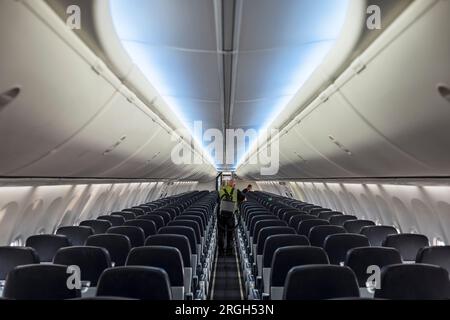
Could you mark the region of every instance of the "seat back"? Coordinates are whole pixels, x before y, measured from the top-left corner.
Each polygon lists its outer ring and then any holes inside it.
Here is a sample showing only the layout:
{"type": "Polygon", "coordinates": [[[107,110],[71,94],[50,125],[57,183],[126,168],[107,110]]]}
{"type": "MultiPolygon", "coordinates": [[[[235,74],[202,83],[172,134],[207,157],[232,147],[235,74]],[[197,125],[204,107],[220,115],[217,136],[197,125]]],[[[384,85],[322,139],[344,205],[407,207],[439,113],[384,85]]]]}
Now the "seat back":
{"type": "Polygon", "coordinates": [[[277,219],[273,219],[271,220],[267,220],[257,221],[254,228],[252,236],[253,242],[256,245],[259,235],[260,230],[267,227],[287,227],[287,223],[284,221],[277,219]]]}
{"type": "Polygon", "coordinates": [[[145,215],[139,216],[136,218],[139,220],[148,220],[154,222],[157,229],[157,230],[165,225],[164,220],[161,216],[157,215],[149,214],[145,215]]]}
{"type": "Polygon", "coordinates": [[[168,226],[161,228],[158,232],[158,234],[165,234],[182,235],[186,236],[189,240],[190,245],[191,253],[195,255],[197,254],[197,242],[198,244],[196,237],[195,232],[192,228],[181,226],[168,226]]]}
{"type": "Polygon", "coordinates": [[[90,227],[86,226],[65,226],[57,229],[56,234],[66,236],[69,240],[72,245],[76,246],[80,246],[84,245],[88,237],[94,234],[94,229],[90,227]]]}
{"type": "Polygon", "coordinates": [[[199,224],[197,222],[190,220],[175,220],[168,223],[167,226],[179,226],[192,228],[194,230],[196,237],[196,239],[200,240],[202,236],[202,235],[199,224]]]}
{"type": "Polygon", "coordinates": [[[448,272],[443,268],[438,266],[423,264],[398,264],[385,267],[382,271],[381,276],[381,287],[375,291],[375,297],[396,300],[445,300],[450,299],[450,284],[448,272]]]}
{"type": "Polygon", "coordinates": [[[345,265],[349,267],[354,271],[358,281],[360,287],[366,287],[366,283],[370,275],[366,272],[369,266],[377,266],[380,268],[382,268],[389,265],[401,263],[402,262],[400,254],[397,250],[393,248],[377,247],[362,247],[350,249],[347,253],[345,261],[345,265]]]}
{"type": "Polygon", "coordinates": [[[421,249],[418,253],[416,259],[416,263],[420,263],[431,264],[439,266],[445,268],[450,274],[450,246],[437,246],[433,247],[426,247],[421,249]]]}
{"type": "Polygon", "coordinates": [[[272,300],[280,300],[283,296],[284,286],[288,272],[294,267],[311,264],[328,264],[329,261],[325,251],[321,248],[308,246],[292,246],[288,247],[283,247],[276,249],[272,262],[270,280],[270,295],[272,300]]]}
{"type": "Polygon", "coordinates": [[[391,235],[387,236],[383,242],[383,246],[395,248],[399,251],[401,256],[404,261],[415,261],[419,250],[425,247],[429,246],[429,242],[428,238],[424,235],[418,234],[398,234],[396,235],[391,235]]]}
{"type": "Polygon", "coordinates": [[[348,233],[360,233],[361,229],[366,226],[375,226],[375,222],[368,220],[352,220],[348,221],[345,221],[343,225],[345,229],[346,229],[348,233]]]}
{"type": "Polygon", "coordinates": [[[10,271],[8,275],[3,293],[3,296],[8,299],[21,300],[58,300],[78,298],[82,296],[80,290],[74,289],[69,289],[67,285],[67,279],[71,276],[67,271],[67,266],[50,264],[36,264],[30,265],[19,266],[10,271]]]}
{"type": "Polygon", "coordinates": [[[128,226],[137,227],[141,228],[144,232],[145,238],[146,238],[157,233],[157,229],[155,224],[153,221],[141,219],[133,219],[135,220],[130,220],[125,222],[123,226],[128,226]]]}
{"type": "Polygon", "coordinates": [[[32,264],[39,264],[40,262],[39,256],[33,248],[25,247],[16,247],[4,246],[0,248],[0,280],[5,280],[9,272],[13,269],[18,266],[32,264]]]}
{"type": "Polygon", "coordinates": [[[56,264],[69,266],[74,265],[78,266],[81,271],[81,281],[91,281],[91,287],[96,287],[99,277],[104,270],[111,267],[111,261],[109,253],[106,249],[100,247],[78,246],[59,249],[54,258],[53,263],[56,264]]]}
{"type": "Polygon", "coordinates": [[[347,232],[346,231],[343,227],[339,226],[327,225],[321,225],[311,228],[308,236],[311,244],[313,246],[323,247],[324,245],[325,239],[329,236],[335,234],[344,234],[347,232]]]}
{"type": "Polygon", "coordinates": [[[340,298],[359,297],[359,291],[356,278],[352,270],[347,267],[332,265],[309,265],[296,267],[290,270],[287,276],[284,293],[284,300],[322,300],[336,298],[340,298]]]}
{"type": "Polygon", "coordinates": [[[111,222],[112,226],[114,227],[123,225],[125,222],[125,218],[121,216],[113,215],[103,215],[96,218],[99,220],[103,220],[111,222]]]}
{"type": "Polygon", "coordinates": [[[177,234],[159,234],[152,236],[148,237],[145,242],[145,246],[168,246],[176,248],[180,251],[183,261],[183,265],[186,267],[192,267],[191,262],[191,250],[189,240],[186,236],[177,234]]]}
{"type": "Polygon", "coordinates": [[[332,211],[326,211],[324,212],[320,212],[318,216],[319,219],[329,220],[332,217],[339,216],[343,216],[343,214],[342,212],[332,211]]]}
{"type": "Polygon", "coordinates": [[[364,236],[359,234],[337,234],[329,235],[325,240],[324,244],[324,248],[328,255],[331,264],[339,265],[345,262],[346,257],[347,253],[350,249],[361,247],[366,247],[370,246],[368,239],[364,236]]]}
{"type": "Polygon", "coordinates": [[[145,241],[145,234],[143,229],[139,227],[133,226],[120,226],[116,227],[112,227],[108,229],[106,233],[109,234],[117,234],[127,236],[129,239],[132,247],[136,247],[143,246],[145,241]]]}
{"type": "Polygon", "coordinates": [[[329,221],[331,225],[335,225],[344,226],[344,223],[348,221],[358,220],[357,219],[357,217],[352,215],[337,215],[330,217],[329,221]]]}
{"type": "Polygon", "coordinates": [[[98,283],[97,296],[110,296],[130,298],[145,300],[171,300],[172,296],[170,286],[170,281],[168,275],[163,269],[151,267],[135,266],[126,266],[124,267],[117,267],[108,269],[103,272],[98,283]]]}
{"type": "Polygon", "coordinates": [[[146,266],[160,268],[166,271],[169,277],[172,293],[173,300],[184,300],[184,271],[183,260],[180,252],[177,248],[168,246],[147,246],[145,247],[133,248],[129,253],[126,264],[128,266],[146,266]]]}
{"type": "Polygon", "coordinates": [[[94,230],[94,234],[101,234],[107,232],[105,231],[111,227],[112,227],[112,223],[108,221],[104,220],[87,220],[80,222],[80,226],[85,226],[90,227],[94,230]]]}
{"type": "Polygon", "coordinates": [[[123,235],[115,234],[97,234],[89,237],[86,242],[86,246],[91,246],[105,248],[108,252],[110,256],[112,262],[116,266],[122,266],[125,264],[128,254],[131,249],[131,244],[129,238],[123,235]]]}
{"type": "Polygon", "coordinates": [[[364,235],[368,238],[371,245],[372,246],[382,246],[383,243],[387,236],[392,235],[398,234],[397,230],[394,227],[390,226],[366,226],[361,229],[360,234],[364,235]]]}
{"type": "Polygon", "coordinates": [[[41,262],[49,262],[53,261],[53,257],[60,248],[72,246],[69,240],[66,236],[60,235],[52,235],[46,234],[44,235],[34,235],[27,238],[25,246],[33,248],[39,256],[41,262]]]}
{"type": "MultiPolygon", "coordinates": [[[[119,212],[114,212],[110,214],[113,216],[120,216],[124,218],[125,220],[126,221],[136,219],[136,214],[134,212],[126,211],[123,211],[119,212]]],[[[143,211],[139,213],[141,213],[145,214],[145,211],[141,210],[143,211]]]]}
{"type": "Polygon", "coordinates": [[[288,221],[288,226],[293,228],[296,230],[298,230],[299,225],[302,221],[307,220],[313,220],[317,219],[317,217],[312,215],[304,214],[299,214],[301,215],[296,215],[290,218],[289,223],[288,221]]]}
{"type": "Polygon", "coordinates": [[[321,219],[308,219],[299,223],[299,225],[297,231],[298,234],[306,236],[309,236],[310,230],[316,226],[329,225],[329,222],[325,220],[321,219]]]}

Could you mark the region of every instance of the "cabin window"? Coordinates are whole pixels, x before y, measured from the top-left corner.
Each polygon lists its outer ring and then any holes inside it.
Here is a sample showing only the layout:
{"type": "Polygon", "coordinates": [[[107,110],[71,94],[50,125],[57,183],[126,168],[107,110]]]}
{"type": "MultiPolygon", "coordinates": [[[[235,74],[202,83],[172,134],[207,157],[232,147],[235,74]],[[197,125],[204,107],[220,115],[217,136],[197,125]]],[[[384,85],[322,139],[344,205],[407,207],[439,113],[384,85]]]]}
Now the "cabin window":
{"type": "Polygon", "coordinates": [[[444,246],[446,245],[444,241],[440,238],[439,237],[435,237],[434,239],[433,237],[433,246],[444,246]]]}
{"type": "Polygon", "coordinates": [[[19,236],[15,238],[10,244],[10,246],[14,247],[18,247],[23,246],[23,242],[22,237],[19,236]]]}

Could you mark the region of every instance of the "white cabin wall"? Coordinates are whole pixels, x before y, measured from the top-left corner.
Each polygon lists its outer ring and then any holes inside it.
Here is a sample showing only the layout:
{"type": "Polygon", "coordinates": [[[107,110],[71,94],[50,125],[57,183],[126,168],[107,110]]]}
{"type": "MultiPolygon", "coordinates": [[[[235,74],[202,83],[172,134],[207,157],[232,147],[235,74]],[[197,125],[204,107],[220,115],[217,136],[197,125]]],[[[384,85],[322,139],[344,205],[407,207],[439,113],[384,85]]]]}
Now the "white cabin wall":
{"type": "Polygon", "coordinates": [[[435,181],[398,182],[398,181],[375,182],[327,181],[313,181],[270,182],[257,182],[258,186],[265,191],[286,196],[286,188],[290,189],[296,199],[357,216],[358,218],[373,220],[379,224],[395,226],[401,233],[418,233],[425,234],[433,244],[443,243],[450,244],[450,183],[435,181]]]}
{"type": "Polygon", "coordinates": [[[0,245],[8,245],[14,242],[23,245],[28,236],[39,233],[53,233],[59,226],[76,225],[82,220],[93,219],[99,216],[158,199],[163,196],[168,196],[196,189],[197,182],[125,182],[121,181],[101,183],[97,181],[84,183],[68,180],[63,182],[41,181],[36,182],[30,181],[14,185],[10,183],[0,183],[0,245]]]}

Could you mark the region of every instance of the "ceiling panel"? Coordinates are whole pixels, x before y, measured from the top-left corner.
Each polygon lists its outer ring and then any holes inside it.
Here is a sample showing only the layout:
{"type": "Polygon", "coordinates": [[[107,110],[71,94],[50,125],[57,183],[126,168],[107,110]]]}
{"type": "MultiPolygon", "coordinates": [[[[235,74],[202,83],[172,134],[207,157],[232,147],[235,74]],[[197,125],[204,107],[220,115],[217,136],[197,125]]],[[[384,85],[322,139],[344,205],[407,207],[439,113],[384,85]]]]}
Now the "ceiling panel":
{"type": "Polygon", "coordinates": [[[111,13],[116,27],[116,30],[121,40],[131,40],[143,42],[149,45],[154,46],[175,47],[179,48],[209,50],[216,51],[215,21],[213,5],[213,1],[208,0],[110,0],[111,13]]]}

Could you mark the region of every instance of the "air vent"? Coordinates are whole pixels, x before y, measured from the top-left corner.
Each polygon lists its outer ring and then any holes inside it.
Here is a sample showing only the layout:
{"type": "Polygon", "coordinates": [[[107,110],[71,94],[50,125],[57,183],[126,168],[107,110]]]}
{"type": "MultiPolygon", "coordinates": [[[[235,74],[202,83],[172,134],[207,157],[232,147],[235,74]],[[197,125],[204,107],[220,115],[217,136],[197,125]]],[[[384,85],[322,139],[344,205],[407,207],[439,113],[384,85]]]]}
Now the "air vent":
{"type": "Polygon", "coordinates": [[[439,95],[449,102],[450,102],[450,90],[449,86],[443,84],[439,84],[437,87],[439,95]]]}
{"type": "Polygon", "coordinates": [[[22,90],[18,87],[14,87],[14,88],[7,90],[7,91],[0,94],[0,111],[3,109],[18,97],[21,91],[22,90]]]}
{"type": "Polygon", "coordinates": [[[127,137],[124,135],[116,142],[110,147],[106,150],[104,151],[103,155],[105,156],[109,154],[113,151],[126,140],[127,137]]]}
{"type": "Polygon", "coordinates": [[[351,151],[348,149],[341,143],[335,138],[333,136],[329,135],[329,139],[340,149],[346,153],[350,156],[352,156],[353,155],[351,151]]]}

